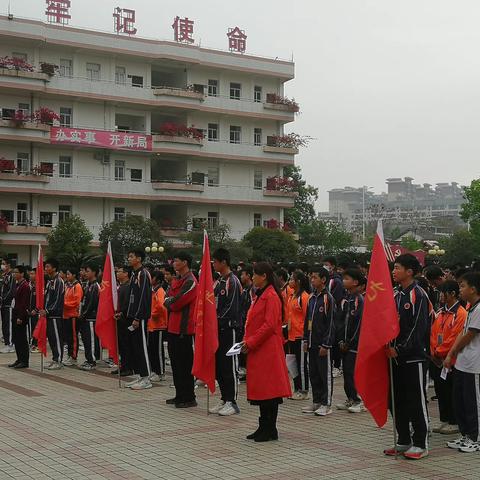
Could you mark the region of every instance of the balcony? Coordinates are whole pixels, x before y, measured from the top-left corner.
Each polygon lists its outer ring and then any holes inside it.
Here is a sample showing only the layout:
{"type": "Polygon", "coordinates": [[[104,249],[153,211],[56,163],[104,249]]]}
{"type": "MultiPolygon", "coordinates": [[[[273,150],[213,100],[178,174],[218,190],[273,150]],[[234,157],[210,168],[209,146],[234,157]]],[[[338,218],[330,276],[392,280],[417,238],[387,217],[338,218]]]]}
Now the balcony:
{"type": "Polygon", "coordinates": [[[283,97],[274,93],[268,93],[266,96],[266,100],[263,105],[265,109],[275,110],[280,111],[287,112],[298,113],[300,109],[298,103],[294,99],[290,99],[286,97],[283,97]]]}
{"type": "Polygon", "coordinates": [[[52,227],[41,226],[21,225],[9,225],[7,233],[14,234],[27,234],[46,235],[51,232],[52,227]]]}
{"type": "Polygon", "coordinates": [[[46,175],[39,174],[33,173],[20,173],[8,172],[2,171],[4,172],[0,172],[0,181],[28,182],[39,183],[50,183],[50,177],[46,175]]]}
{"type": "Polygon", "coordinates": [[[38,72],[24,71],[13,69],[0,68],[0,77],[3,81],[4,77],[14,77],[19,79],[40,80],[43,82],[50,81],[50,76],[44,73],[38,72]]]}
{"type": "Polygon", "coordinates": [[[152,137],[152,141],[155,143],[172,143],[177,144],[190,145],[202,147],[203,145],[203,139],[198,139],[172,135],[155,135],[155,133],[152,137]]]}
{"type": "Polygon", "coordinates": [[[188,178],[183,181],[172,181],[152,180],[151,184],[154,190],[173,190],[195,192],[205,192],[205,184],[196,184],[192,183],[188,178]]]}
{"type": "Polygon", "coordinates": [[[184,98],[197,100],[202,101],[205,99],[205,87],[202,85],[193,85],[186,88],[182,88],[167,86],[152,86],[152,92],[154,96],[159,97],[165,97],[184,98]]]}

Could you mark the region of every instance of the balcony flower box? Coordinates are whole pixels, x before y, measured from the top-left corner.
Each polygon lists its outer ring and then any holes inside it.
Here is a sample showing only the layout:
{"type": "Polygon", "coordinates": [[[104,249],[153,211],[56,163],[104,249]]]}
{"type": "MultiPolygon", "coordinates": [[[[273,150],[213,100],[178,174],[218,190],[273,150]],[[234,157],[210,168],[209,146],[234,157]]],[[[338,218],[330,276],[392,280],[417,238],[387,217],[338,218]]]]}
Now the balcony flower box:
{"type": "Polygon", "coordinates": [[[266,96],[266,103],[264,104],[265,108],[269,108],[279,110],[289,111],[291,112],[298,113],[300,108],[298,104],[294,99],[290,99],[286,97],[281,96],[274,93],[268,93],[266,96]]]}
{"type": "Polygon", "coordinates": [[[188,191],[203,192],[205,187],[202,185],[194,184],[187,181],[182,183],[181,181],[177,182],[165,181],[160,180],[158,181],[152,180],[152,188],[156,190],[169,190],[184,191],[188,191]]]}
{"type": "Polygon", "coordinates": [[[7,56],[3,57],[0,57],[0,68],[4,69],[20,71],[27,72],[34,72],[34,67],[22,58],[12,57],[7,56]]]}
{"type": "Polygon", "coordinates": [[[16,169],[15,163],[13,160],[9,160],[2,157],[1,159],[0,157],[0,172],[4,173],[5,172],[13,173],[16,169]]]}
{"type": "Polygon", "coordinates": [[[41,62],[40,65],[40,72],[49,76],[54,76],[59,69],[59,66],[57,65],[45,62],[41,62]]]}
{"type": "Polygon", "coordinates": [[[36,123],[41,124],[52,126],[54,121],[59,121],[60,117],[57,113],[47,107],[41,107],[33,113],[32,118],[36,123]]]}
{"type": "MultiPolygon", "coordinates": [[[[164,86],[166,87],[152,87],[153,94],[156,96],[169,96],[202,100],[204,100],[205,95],[203,91],[199,91],[199,89],[195,89],[193,85],[192,88],[188,88],[184,89],[179,88],[164,86]]],[[[199,85],[202,87],[204,85],[199,85]]]]}
{"type": "Polygon", "coordinates": [[[195,126],[189,127],[183,124],[178,124],[171,122],[165,122],[160,126],[159,133],[160,135],[167,136],[183,137],[201,140],[204,138],[203,132],[199,130],[194,127],[195,126]]]}

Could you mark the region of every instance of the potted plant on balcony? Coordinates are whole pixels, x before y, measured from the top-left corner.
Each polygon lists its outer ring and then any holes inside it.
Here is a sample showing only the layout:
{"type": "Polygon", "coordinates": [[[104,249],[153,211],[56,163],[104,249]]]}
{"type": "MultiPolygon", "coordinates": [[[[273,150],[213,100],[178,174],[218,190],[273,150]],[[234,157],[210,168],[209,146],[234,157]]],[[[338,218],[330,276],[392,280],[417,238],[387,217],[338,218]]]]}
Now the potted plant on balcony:
{"type": "Polygon", "coordinates": [[[1,157],[0,160],[0,172],[8,173],[12,173],[16,171],[15,163],[13,160],[9,160],[4,158],[5,157],[1,157]]]}
{"type": "Polygon", "coordinates": [[[49,163],[42,163],[38,168],[39,175],[49,175],[49,176],[53,175],[53,164],[49,163]]]}
{"type": "Polygon", "coordinates": [[[3,68],[11,70],[30,72],[34,72],[34,67],[22,58],[5,56],[0,58],[0,68],[3,68]]]}
{"type": "Polygon", "coordinates": [[[200,140],[204,138],[203,132],[197,129],[193,126],[189,127],[183,124],[177,124],[173,122],[165,122],[160,126],[159,130],[159,134],[167,136],[177,137],[194,138],[192,139],[200,140]]]}
{"type": "Polygon", "coordinates": [[[275,135],[267,137],[267,146],[285,148],[291,148],[293,149],[301,147],[306,147],[309,143],[312,138],[308,136],[303,136],[292,132],[288,134],[284,135],[275,135]]]}
{"type": "Polygon", "coordinates": [[[267,182],[266,189],[270,191],[279,191],[290,192],[294,191],[297,183],[293,179],[286,177],[275,176],[267,178],[267,182]]]}
{"type": "Polygon", "coordinates": [[[53,125],[53,121],[59,121],[60,119],[59,115],[47,107],[41,107],[33,113],[32,119],[38,124],[53,125]]]}
{"type": "Polygon", "coordinates": [[[277,220],[273,218],[270,219],[265,222],[265,225],[268,230],[269,229],[275,230],[280,228],[280,222],[277,220]]]}
{"type": "Polygon", "coordinates": [[[30,115],[26,114],[24,110],[16,110],[14,115],[11,119],[11,123],[17,128],[23,127],[31,118],[30,115]]]}
{"type": "Polygon", "coordinates": [[[50,76],[54,76],[60,67],[57,65],[45,62],[41,62],[40,65],[40,70],[41,72],[50,76]]]}
{"type": "Polygon", "coordinates": [[[293,97],[293,99],[290,99],[287,97],[281,96],[275,93],[268,93],[266,96],[266,102],[277,105],[285,105],[289,111],[293,112],[298,113],[300,109],[298,104],[293,97]]]}

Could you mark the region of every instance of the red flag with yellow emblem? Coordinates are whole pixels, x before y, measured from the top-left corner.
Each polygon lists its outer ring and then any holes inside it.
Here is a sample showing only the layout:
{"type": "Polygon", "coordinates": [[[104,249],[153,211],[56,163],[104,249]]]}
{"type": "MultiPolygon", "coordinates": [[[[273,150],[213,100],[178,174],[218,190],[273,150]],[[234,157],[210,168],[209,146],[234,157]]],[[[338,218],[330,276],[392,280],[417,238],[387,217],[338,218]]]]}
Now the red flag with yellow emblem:
{"type": "Polygon", "coordinates": [[[211,392],[215,392],[215,355],[218,348],[218,332],[216,306],[213,287],[213,281],[210,257],[209,242],[206,230],[204,236],[203,255],[199,280],[197,300],[194,313],[195,323],[195,340],[194,359],[192,371],[192,375],[205,382],[211,392]]]}
{"type": "Polygon", "coordinates": [[[355,386],[366,407],[379,427],[383,427],[387,420],[389,392],[389,373],[388,360],[386,354],[386,345],[399,335],[399,324],[398,315],[394,300],[394,295],[390,272],[385,251],[382,224],[379,220],[374,241],[364,306],[355,371],[355,386]]]}

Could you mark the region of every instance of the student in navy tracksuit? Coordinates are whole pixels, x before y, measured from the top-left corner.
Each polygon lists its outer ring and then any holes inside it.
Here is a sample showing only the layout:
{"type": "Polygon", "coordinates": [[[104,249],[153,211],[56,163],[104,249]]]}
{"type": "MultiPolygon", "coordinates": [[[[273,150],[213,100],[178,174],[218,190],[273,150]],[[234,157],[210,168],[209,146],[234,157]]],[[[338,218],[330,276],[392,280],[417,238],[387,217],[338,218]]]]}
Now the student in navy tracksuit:
{"type": "Polygon", "coordinates": [[[90,265],[85,268],[85,275],[88,283],[85,289],[83,298],[81,303],[79,319],[81,337],[84,347],[84,351],[86,360],[79,368],[86,371],[95,369],[96,365],[96,361],[100,359],[100,347],[99,340],[95,332],[95,328],[99,299],[100,287],[97,281],[98,267],[94,265],[90,265]]]}
{"type": "Polygon", "coordinates": [[[239,278],[230,270],[230,252],[223,248],[218,248],[212,255],[214,269],[220,276],[214,285],[214,291],[216,302],[218,326],[218,336],[219,346],[216,353],[216,377],[220,387],[221,398],[218,404],[210,409],[210,413],[225,416],[236,414],[240,412],[236,401],[238,392],[238,371],[237,356],[226,356],[227,351],[237,342],[237,330],[241,322],[241,300],[242,288],[239,278]]]}
{"type": "MultiPolygon", "coordinates": [[[[393,360],[393,385],[395,401],[396,425],[398,436],[397,450],[401,452],[406,458],[419,459],[428,455],[428,442],[429,420],[427,408],[426,389],[427,362],[428,356],[427,347],[430,337],[430,302],[426,293],[417,283],[414,278],[421,268],[417,259],[412,254],[404,254],[396,258],[393,273],[394,282],[400,285],[395,295],[395,300],[399,317],[400,333],[387,350],[387,356],[393,360]]],[[[394,448],[383,451],[387,455],[395,455],[394,448]]]]}
{"type": "Polygon", "coordinates": [[[362,402],[357,393],[354,381],[354,374],[363,309],[364,301],[363,297],[359,291],[359,285],[363,278],[363,274],[359,269],[353,268],[347,268],[343,274],[343,284],[347,292],[346,297],[342,300],[340,309],[337,315],[337,341],[342,355],[344,388],[347,399],[344,403],[336,405],[338,410],[347,410],[352,413],[357,413],[365,410],[362,402]]]}
{"type": "Polygon", "coordinates": [[[326,287],[329,277],[328,271],[322,267],[314,267],[311,272],[311,281],[314,291],[310,298],[304,328],[304,350],[309,352],[309,371],[313,397],[313,404],[302,409],[302,413],[314,413],[320,416],[324,416],[332,413],[331,404],[332,399],[333,383],[331,356],[331,351],[335,338],[335,319],[336,305],[334,299],[326,287]]]}
{"type": "Polygon", "coordinates": [[[2,280],[0,287],[0,314],[2,325],[2,332],[5,345],[0,352],[1,353],[12,353],[15,351],[13,343],[12,305],[13,297],[14,299],[15,281],[11,268],[11,262],[8,258],[2,259],[1,268],[3,273],[2,280]]]}

